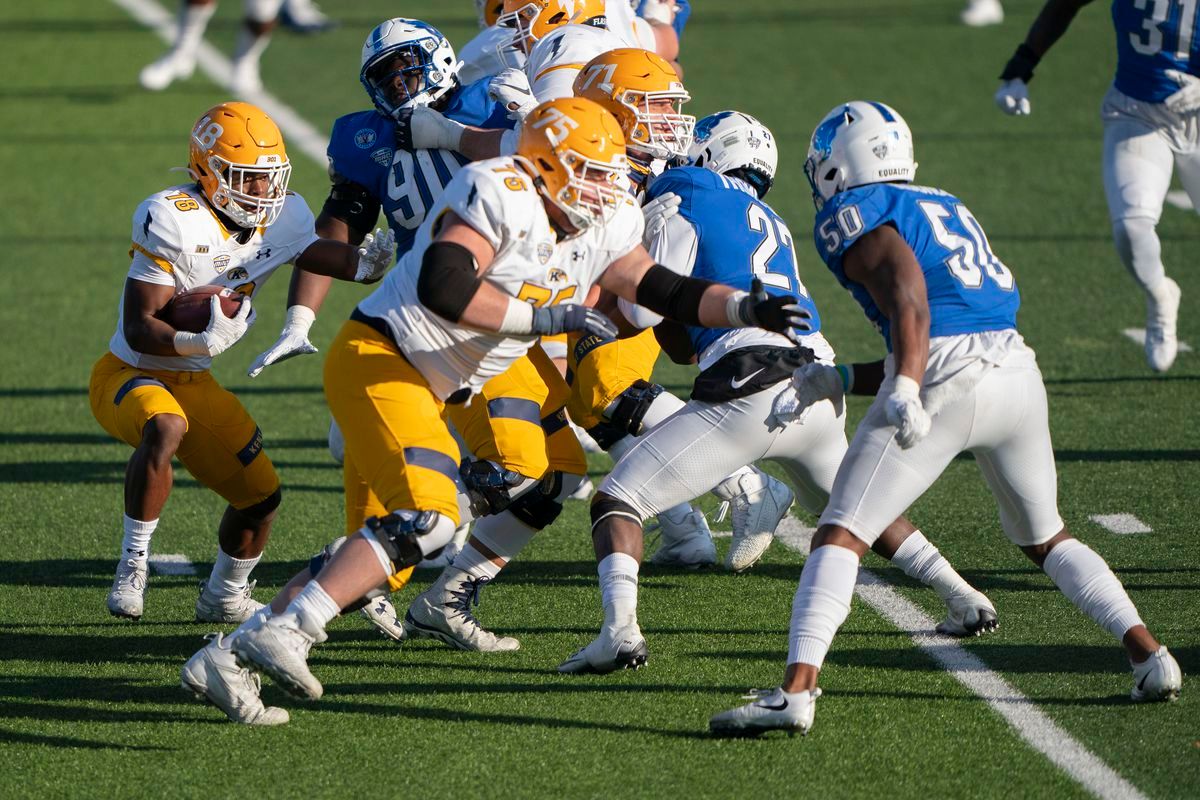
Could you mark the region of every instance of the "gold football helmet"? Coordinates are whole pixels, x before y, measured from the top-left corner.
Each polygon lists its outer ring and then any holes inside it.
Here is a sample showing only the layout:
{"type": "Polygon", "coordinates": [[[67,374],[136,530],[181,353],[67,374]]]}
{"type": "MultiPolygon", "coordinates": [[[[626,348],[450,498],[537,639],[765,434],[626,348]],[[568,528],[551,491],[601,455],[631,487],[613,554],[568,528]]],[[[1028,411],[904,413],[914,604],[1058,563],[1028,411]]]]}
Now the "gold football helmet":
{"type": "Polygon", "coordinates": [[[517,46],[526,53],[530,52],[536,42],[560,26],[571,24],[581,24],[605,16],[605,0],[504,0],[503,9],[497,24],[515,28],[517,46]]]}
{"type": "Polygon", "coordinates": [[[636,48],[621,48],[601,54],[584,66],[574,81],[575,96],[588,98],[600,104],[616,117],[625,136],[631,167],[637,175],[644,176],[650,172],[650,162],[656,159],[685,159],[692,140],[696,118],[682,113],[682,105],[690,99],[674,67],[654,53],[636,48]]]}
{"type": "Polygon", "coordinates": [[[608,221],[627,198],[628,170],[624,138],[617,120],[599,104],[583,98],[569,97],[545,102],[534,108],[524,120],[518,140],[516,158],[534,178],[534,184],[544,198],[562,211],[576,232],[608,221]]]}
{"type": "Polygon", "coordinates": [[[496,25],[499,18],[503,12],[504,3],[503,0],[475,0],[475,4],[480,26],[482,28],[487,28],[496,25]]]}
{"type": "Polygon", "coordinates": [[[216,106],[205,112],[193,128],[190,139],[189,171],[213,206],[243,228],[266,227],[277,219],[284,205],[291,169],[280,130],[267,114],[254,105],[242,102],[228,102],[216,106]]]}

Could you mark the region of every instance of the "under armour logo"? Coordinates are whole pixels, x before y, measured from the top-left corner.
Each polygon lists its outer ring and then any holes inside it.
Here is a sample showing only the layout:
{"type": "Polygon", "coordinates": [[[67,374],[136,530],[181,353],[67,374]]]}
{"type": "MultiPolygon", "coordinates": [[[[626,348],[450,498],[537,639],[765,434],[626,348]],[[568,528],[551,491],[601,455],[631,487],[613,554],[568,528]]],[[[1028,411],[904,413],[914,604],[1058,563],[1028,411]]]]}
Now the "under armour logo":
{"type": "Polygon", "coordinates": [[[269,258],[271,253],[271,248],[263,248],[258,250],[255,257],[255,260],[259,260],[269,258]]]}

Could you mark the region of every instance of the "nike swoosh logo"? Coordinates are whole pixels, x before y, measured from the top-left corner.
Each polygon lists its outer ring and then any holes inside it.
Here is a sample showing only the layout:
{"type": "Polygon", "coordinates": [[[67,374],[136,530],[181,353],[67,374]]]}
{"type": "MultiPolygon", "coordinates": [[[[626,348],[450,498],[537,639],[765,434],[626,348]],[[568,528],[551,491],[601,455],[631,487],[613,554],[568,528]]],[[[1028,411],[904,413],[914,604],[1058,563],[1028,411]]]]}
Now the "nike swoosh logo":
{"type": "Polygon", "coordinates": [[[730,384],[733,389],[739,389],[758,374],[762,372],[765,368],[760,368],[760,369],[741,379],[731,379],[730,384]]]}
{"type": "Polygon", "coordinates": [[[785,697],[781,704],[773,706],[762,703],[757,704],[763,708],[769,710],[780,711],[785,710],[788,706],[788,702],[785,697]]]}
{"type": "Polygon", "coordinates": [[[1149,672],[1137,683],[1137,691],[1144,691],[1144,685],[1149,676],[1149,672]]]}

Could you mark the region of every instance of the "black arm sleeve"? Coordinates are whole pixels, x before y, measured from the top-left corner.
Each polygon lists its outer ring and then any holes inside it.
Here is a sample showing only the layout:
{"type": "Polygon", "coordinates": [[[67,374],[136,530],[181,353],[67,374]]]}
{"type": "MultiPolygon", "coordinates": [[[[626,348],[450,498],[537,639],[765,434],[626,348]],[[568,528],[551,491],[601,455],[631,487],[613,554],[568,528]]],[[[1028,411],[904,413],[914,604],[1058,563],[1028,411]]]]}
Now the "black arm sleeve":
{"type": "Polygon", "coordinates": [[[1031,27],[1025,40],[1017,49],[1013,56],[1006,65],[999,79],[1007,81],[1019,78],[1027,83],[1032,79],[1034,70],[1041,59],[1055,42],[1065,33],[1078,11],[1092,0],[1048,0],[1031,27]]]}
{"type": "Polygon", "coordinates": [[[476,273],[474,257],[468,249],[456,243],[448,242],[434,242],[426,249],[422,262],[417,284],[418,298],[426,308],[452,322],[459,322],[463,312],[479,288],[481,280],[476,273]]]}
{"type": "Polygon", "coordinates": [[[666,318],[688,325],[700,325],[699,312],[700,300],[705,291],[714,284],[708,281],[681,275],[659,264],[655,264],[646,273],[637,287],[636,303],[666,318]]]}
{"type": "Polygon", "coordinates": [[[874,362],[852,363],[854,383],[850,388],[849,394],[865,396],[873,396],[877,394],[884,378],[884,360],[874,362]]]}
{"type": "Polygon", "coordinates": [[[371,195],[367,188],[336,173],[331,173],[332,186],[322,209],[322,213],[343,221],[353,230],[362,233],[370,232],[378,219],[382,204],[371,195]]]}

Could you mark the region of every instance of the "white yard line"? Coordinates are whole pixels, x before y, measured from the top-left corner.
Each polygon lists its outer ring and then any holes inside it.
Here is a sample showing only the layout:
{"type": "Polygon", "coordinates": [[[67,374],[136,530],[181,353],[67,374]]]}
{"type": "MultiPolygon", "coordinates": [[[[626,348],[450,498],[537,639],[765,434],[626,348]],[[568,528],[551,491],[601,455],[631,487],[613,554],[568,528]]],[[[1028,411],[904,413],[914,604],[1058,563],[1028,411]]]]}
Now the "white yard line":
{"type": "MultiPolygon", "coordinates": [[[[1138,345],[1144,346],[1146,333],[1144,328],[1128,328],[1123,330],[1123,334],[1138,345]]],[[[1179,352],[1191,352],[1193,348],[1181,339],[1178,343],[1178,348],[1179,352]]]]}
{"type": "Polygon", "coordinates": [[[1153,529],[1134,515],[1125,513],[1107,515],[1091,515],[1089,519],[1113,533],[1118,534],[1136,534],[1151,533],[1153,529]]]}
{"type": "Polygon", "coordinates": [[[177,576],[191,576],[197,574],[195,567],[185,554],[159,554],[150,556],[148,560],[149,567],[155,574],[177,576]]]}
{"type": "MultiPolygon", "coordinates": [[[[1104,800],[1142,800],[1145,796],[1135,787],[1048,717],[1029,699],[951,637],[934,633],[935,621],[916,605],[903,597],[884,580],[868,570],[860,568],[855,593],[892,624],[912,637],[913,642],[963,685],[981,698],[1007,721],[1026,742],[1095,796],[1104,800]]],[[[777,530],[776,536],[785,546],[806,554],[815,530],[802,525],[794,517],[786,517],[777,530]]]]}

